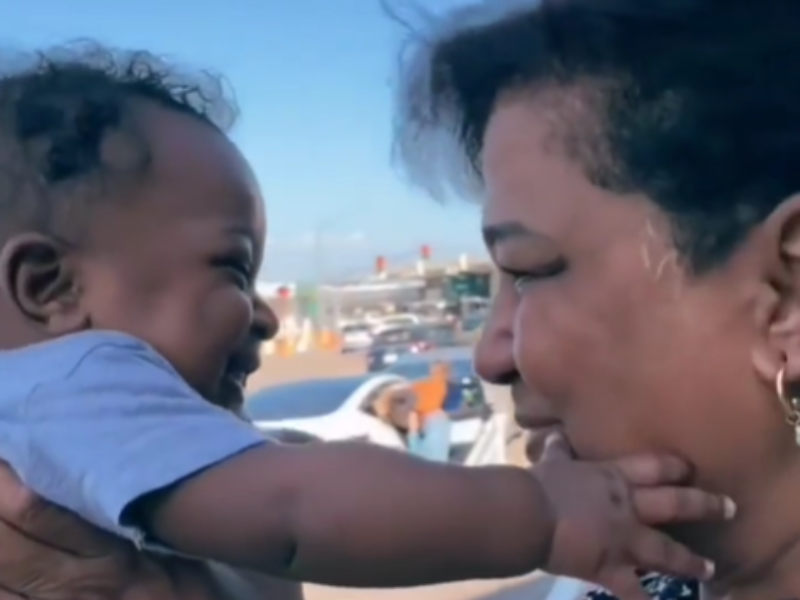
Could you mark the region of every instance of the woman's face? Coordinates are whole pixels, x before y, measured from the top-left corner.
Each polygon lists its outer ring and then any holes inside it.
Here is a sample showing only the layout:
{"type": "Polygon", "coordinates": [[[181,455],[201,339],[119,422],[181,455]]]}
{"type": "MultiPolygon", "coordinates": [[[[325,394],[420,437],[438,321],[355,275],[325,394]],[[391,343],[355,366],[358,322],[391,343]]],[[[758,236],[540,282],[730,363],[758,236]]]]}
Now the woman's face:
{"type": "Polygon", "coordinates": [[[693,462],[704,485],[732,491],[745,469],[766,470],[779,463],[793,443],[793,432],[783,423],[781,409],[765,380],[755,374],[752,354],[763,337],[757,308],[763,288],[759,263],[747,244],[726,265],[703,277],[687,275],[673,246],[663,213],[645,197],[621,197],[594,186],[560,143],[551,103],[509,98],[498,106],[486,132],[482,166],[487,190],[484,218],[485,243],[501,273],[499,289],[476,353],[476,368],[486,380],[512,384],[517,421],[533,431],[562,428],[580,457],[600,460],[642,450],[669,450],[693,462]]]}

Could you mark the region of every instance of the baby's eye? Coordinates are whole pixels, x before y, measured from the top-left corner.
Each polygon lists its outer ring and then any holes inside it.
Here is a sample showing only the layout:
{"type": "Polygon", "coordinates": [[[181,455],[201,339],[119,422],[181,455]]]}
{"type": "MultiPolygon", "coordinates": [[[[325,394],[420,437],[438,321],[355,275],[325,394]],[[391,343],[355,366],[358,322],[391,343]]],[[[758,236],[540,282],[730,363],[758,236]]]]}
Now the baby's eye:
{"type": "Polygon", "coordinates": [[[233,280],[236,285],[242,289],[246,289],[250,287],[252,279],[252,268],[249,263],[241,259],[233,257],[221,257],[213,261],[214,266],[221,269],[233,280]]]}

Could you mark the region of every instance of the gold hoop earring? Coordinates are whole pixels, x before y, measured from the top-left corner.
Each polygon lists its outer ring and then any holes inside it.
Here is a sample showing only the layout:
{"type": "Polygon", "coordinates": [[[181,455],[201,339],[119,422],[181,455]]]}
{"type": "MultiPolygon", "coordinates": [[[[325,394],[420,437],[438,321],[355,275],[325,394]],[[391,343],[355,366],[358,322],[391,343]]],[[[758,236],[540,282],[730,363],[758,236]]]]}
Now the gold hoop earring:
{"type": "Polygon", "coordinates": [[[785,385],[785,380],[786,368],[784,364],[779,370],[775,379],[775,389],[777,397],[785,414],[786,423],[796,429],[800,428],[800,399],[792,396],[787,393],[785,385]]]}

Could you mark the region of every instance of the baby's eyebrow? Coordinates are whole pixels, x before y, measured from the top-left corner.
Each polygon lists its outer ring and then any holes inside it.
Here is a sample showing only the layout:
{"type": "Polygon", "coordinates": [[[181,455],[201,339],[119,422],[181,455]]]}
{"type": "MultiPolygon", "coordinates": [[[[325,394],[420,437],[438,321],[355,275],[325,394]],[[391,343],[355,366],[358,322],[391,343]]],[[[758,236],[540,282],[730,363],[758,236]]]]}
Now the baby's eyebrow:
{"type": "Polygon", "coordinates": [[[239,237],[244,237],[252,240],[257,235],[251,226],[244,225],[240,223],[227,223],[223,231],[228,235],[239,237]]]}
{"type": "Polygon", "coordinates": [[[258,247],[263,241],[260,236],[252,227],[242,224],[230,223],[224,227],[222,232],[225,237],[234,240],[238,242],[245,241],[248,246],[251,250],[258,247]]]}

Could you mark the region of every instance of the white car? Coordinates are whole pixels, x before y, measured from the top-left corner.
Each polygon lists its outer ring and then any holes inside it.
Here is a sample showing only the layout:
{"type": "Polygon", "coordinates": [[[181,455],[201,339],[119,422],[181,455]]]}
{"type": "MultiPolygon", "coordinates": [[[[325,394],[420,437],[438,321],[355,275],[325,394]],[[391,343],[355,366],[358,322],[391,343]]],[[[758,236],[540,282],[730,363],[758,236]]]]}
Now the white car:
{"type": "MultiPolygon", "coordinates": [[[[245,404],[245,411],[256,426],[266,432],[277,429],[297,430],[326,441],[343,440],[362,440],[388,447],[404,450],[407,446],[404,436],[394,427],[370,412],[371,407],[390,387],[409,384],[405,378],[391,374],[371,374],[353,377],[309,380],[266,388],[253,394],[245,404]]],[[[506,464],[506,416],[494,413],[486,406],[482,411],[462,411],[454,416],[451,432],[451,460],[468,465],[506,464]]]]}
{"type": "Polygon", "coordinates": [[[369,348],[373,342],[373,337],[371,328],[369,324],[352,323],[343,326],[340,331],[342,336],[342,351],[346,353],[349,352],[356,352],[365,350],[369,348]]]}
{"type": "Polygon", "coordinates": [[[373,335],[377,335],[379,333],[389,329],[401,327],[408,327],[418,325],[422,322],[421,318],[417,315],[406,313],[381,317],[381,318],[372,322],[372,331],[373,335]]]}

